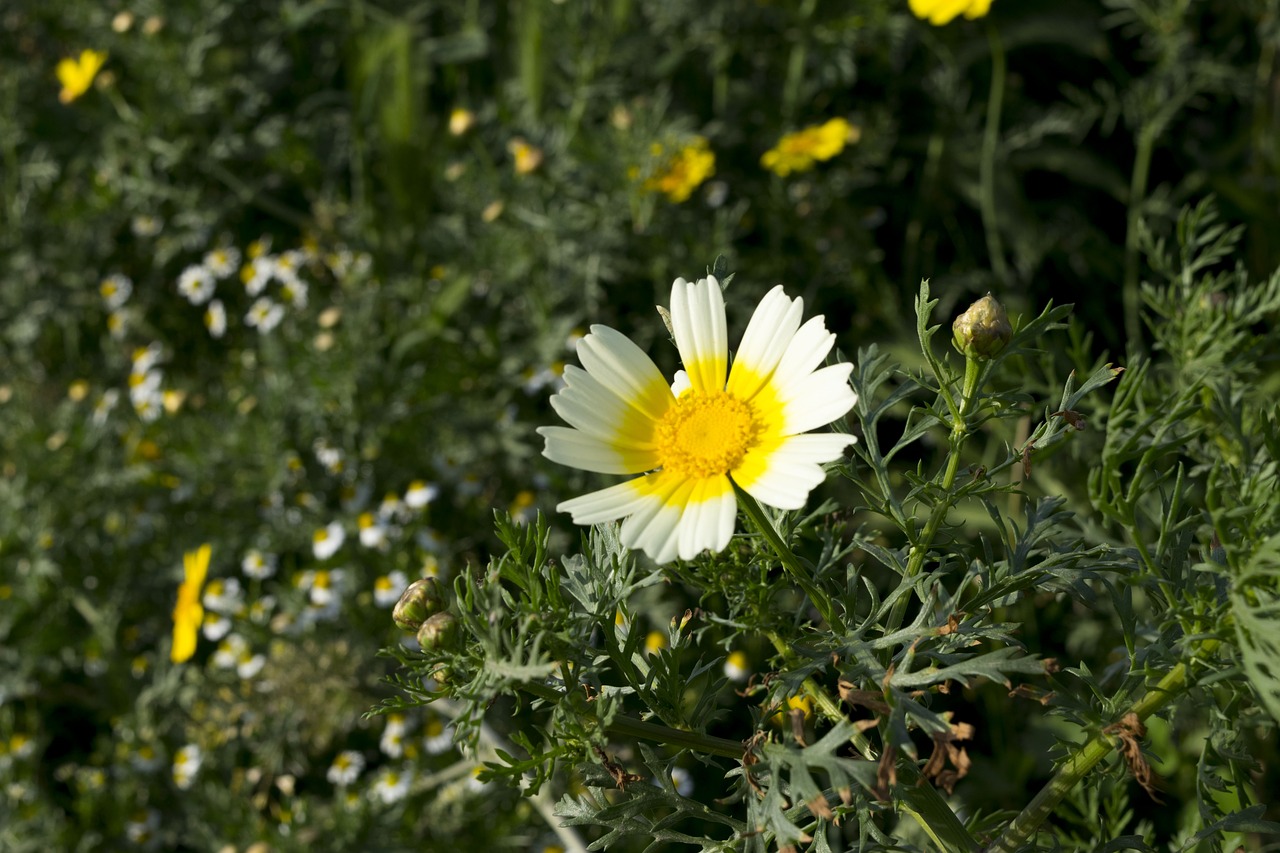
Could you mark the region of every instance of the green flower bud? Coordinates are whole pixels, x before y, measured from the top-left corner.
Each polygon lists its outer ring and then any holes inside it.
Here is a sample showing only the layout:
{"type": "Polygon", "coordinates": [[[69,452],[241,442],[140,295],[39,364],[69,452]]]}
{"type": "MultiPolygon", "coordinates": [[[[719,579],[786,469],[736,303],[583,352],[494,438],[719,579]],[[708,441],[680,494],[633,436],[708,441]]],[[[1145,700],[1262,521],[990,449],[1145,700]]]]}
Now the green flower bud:
{"type": "Polygon", "coordinates": [[[1012,338],[1012,328],[1004,309],[992,295],[988,294],[975,302],[953,322],[953,345],[968,358],[987,359],[995,358],[1007,345],[1012,338]]]}
{"type": "Polygon", "coordinates": [[[426,578],[415,581],[406,589],[393,609],[392,617],[397,626],[406,631],[416,631],[428,618],[445,608],[445,601],[438,582],[433,578],[426,578]]]}
{"type": "Polygon", "coordinates": [[[424,651],[432,651],[451,645],[456,641],[459,631],[459,625],[457,619],[447,612],[440,612],[433,615],[422,624],[417,634],[418,642],[424,651]]]}

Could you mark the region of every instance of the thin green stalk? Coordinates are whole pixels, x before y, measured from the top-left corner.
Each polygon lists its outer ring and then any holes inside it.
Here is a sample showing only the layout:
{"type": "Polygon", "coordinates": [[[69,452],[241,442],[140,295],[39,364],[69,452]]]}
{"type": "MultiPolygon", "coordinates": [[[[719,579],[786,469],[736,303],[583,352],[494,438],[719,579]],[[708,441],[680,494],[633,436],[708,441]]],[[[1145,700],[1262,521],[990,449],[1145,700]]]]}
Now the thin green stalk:
{"type": "Polygon", "coordinates": [[[810,576],[811,572],[791,550],[782,538],[757,502],[748,494],[735,484],[735,492],[740,505],[755,526],[769,543],[785,569],[806,594],[828,625],[834,629],[841,623],[837,621],[831,599],[814,582],[810,576]]]}
{"type": "Polygon", "coordinates": [[[1138,228],[1142,206],[1146,197],[1151,160],[1156,136],[1152,124],[1148,122],[1138,133],[1136,154],[1129,192],[1125,249],[1125,273],[1122,292],[1126,341],[1132,352],[1143,351],[1140,315],[1138,228]]]}
{"type": "Polygon", "coordinates": [[[997,219],[994,187],[995,159],[999,135],[1006,70],[1006,63],[1004,49],[996,27],[989,24],[988,33],[992,63],[992,75],[987,105],[986,120],[980,165],[980,206],[988,252],[992,269],[999,281],[1007,284],[1009,271],[1006,263],[997,219]]]}
{"type": "MultiPolygon", "coordinates": [[[[1111,736],[1100,733],[1089,741],[1059,769],[1046,785],[1008,826],[998,839],[988,849],[988,853],[1012,853],[1028,842],[1061,801],[1092,769],[1112,752],[1116,742],[1111,736]]],[[[1187,689],[1189,670],[1187,662],[1181,662],[1162,678],[1153,689],[1131,707],[1129,712],[1144,720],[1162,708],[1187,689]]],[[[1217,641],[1209,640],[1203,644],[1204,651],[1211,653],[1217,648],[1217,641]]]]}
{"type": "Polygon", "coordinates": [[[797,40],[792,46],[789,56],[782,99],[782,117],[785,124],[792,123],[795,119],[795,111],[807,55],[807,47],[808,21],[816,10],[817,0],[804,0],[798,14],[798,20],[795,31],[797,40]]]}

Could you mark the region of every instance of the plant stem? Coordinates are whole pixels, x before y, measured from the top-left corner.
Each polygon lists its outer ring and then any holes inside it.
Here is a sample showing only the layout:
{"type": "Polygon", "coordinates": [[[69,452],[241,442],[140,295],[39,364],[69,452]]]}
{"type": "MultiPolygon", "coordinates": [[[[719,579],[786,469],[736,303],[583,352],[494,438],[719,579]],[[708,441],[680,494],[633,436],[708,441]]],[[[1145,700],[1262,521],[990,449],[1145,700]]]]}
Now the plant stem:
{"type": "Polygon", "coordinates": [[[1138,229],[1142,206],[1146,196],[1150,166],[1156,134],[1152,132],[1152,124],[1148,123],[1141,128],[1137,136],[1137,146],[1129,193],[1125,253],[1125,274],[1122,292],[1126,340],[1131,352],[1143,351],[1140,316],[1138,229]]]}
{"type": "Polygon", "coordinates": [[[783,566],[805,593],[829,626],[834,629],[842,623],[837,621],[831,599],[810,579],[810,571],[789,548],[755,499],[735,484],[734,489],[740,505],[755,526],[774,550],[783,566]]]}
{"type": "MultiPolygon", "coordinates": [[[[1039,827],[1053,812],[1065,795],[1114,749],[1114,741],[1110,736],[1100,733],[1089,741],[1063,765],[1046,785],[1008,826],[998,839],[988,849],[988,853],[1012,853],[1029,841],[1039,827]]],[[[1188,664],[1184,661],[1178,664],[1158,682],[1156,686],[1129,709],[1142,721],[1162,708],[1178,695],[1186,690],[1189,672],[1188,664]]],[[[1203,643],[1203,650],[1210,653],[1217,649],[1217,641],[1209,640],[1203,643]]]]}
{"type": "Polygon", "coordinates": [[[986,119],[980,164],[980,206],[989,257],[993,272],[1001,283],[1007,284],[1009,271],[1005,259],[996,213],[994,180],[996,151],[998,142],[1006,70],[1005,53],[996,26],[989,25],[988,32],[992,64],[992,74],[987,106],[986,119]]]}

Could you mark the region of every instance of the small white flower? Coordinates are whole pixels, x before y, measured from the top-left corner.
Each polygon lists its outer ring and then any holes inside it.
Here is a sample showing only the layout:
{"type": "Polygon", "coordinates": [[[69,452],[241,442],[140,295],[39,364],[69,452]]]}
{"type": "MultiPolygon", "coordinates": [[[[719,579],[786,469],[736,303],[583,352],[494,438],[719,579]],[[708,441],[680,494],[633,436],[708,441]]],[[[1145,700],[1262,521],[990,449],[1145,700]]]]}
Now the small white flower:
{"type": "Polygon", "coordinates": [[[317,460],[332,474],[342,473],[344,465],[344,458],[342,450],[329,444],[323,440],[317,440],[313,447],[317,460]]]}
{"type": "MultiPolygon", "coordinates": [[[[284,252],[275,258],[273,273],[274,277],[283,284],[299,283],[298,274],[301,266],[305,261],[304,253],[297,249],[284,252]]],[[[304,287],[304,301],[305,299],[305,285],[304,287]]]]}
{"type": "Polygon", "coordinates": [[[384,768],[379,775],[371,791],[372,796],[383,803],[389,805],[399,801],[407,795],[412,773],[407,769],[399,771],[389,768],[384,768]]]}
{"type": "Polygon", "coordinates": [[[153,343],[148,346],[135,349],[131,358],[132,363],[131,374],[146,374],[162,360],[163,352],[158,343],[153,343]]]}
{"type": "Polygon", "coordinates": [[[319,608],[325,608],[334,605],[340,601],[345,579],[345,571],[341,569],[332,570],[308,570],[301,575],[297,582],[297,587],[308,594],[308,598],[311,604],[319,608]]]}
{"type": "Polygon", "coordinates": [[[161,386],[163,379],[163,374],[158,370],[152,369],[145,372],[132,372],[129,378],[129,389],[131,401],[135,403],[139,400],[153,397],[161,393],[161,386]]]}
{"type": "Polygon", "coordinates": [[[230,631],[232,626],[230,619],[223,615],[211,612],[206,612],[202,626],[202,632],[207,639],[213,642],[221,641],[230,631]]]}
{"type": "Polygon", "coordinates": [[[233,247],[220,247],[211,250],[205,254],[202,263],[217,279],[223,279],[234,273],[239,265],[241,256],[239,250],[233,247]]]}
{"type": "Polygon", "coordinates": [[[326,560],[332,557],[341,547],[345,540],[345,532],[340,522],[334,521],[323,528],[317,529],[313,535],[313,552],[317,560],[326,560]]]}
{"type": "Polygon", "coordinates": [[[190,265],[179,275],[177,287],[180,293],[194,305],[205,304],[212,296],[215,289],[215,279],[210,270],[201,265],[190,265]]]}
{"type": "Polygon", "coordinates": [[[179,749],[175,755],[172,769],[172,773],[175,784],[182,790],[190,788],[196,775],[203,763],[203,756],[199,747],[194,744],[187,744],[179,749]]]}
{"type": "Polygon", "coordinates": [[[271,554],[266,554],[256,549],[249,550],[242,560],[242,570],[245,575],[253,579],[261,580],[271,577],[276,572],[276,557],[271,554]]]}
{"type": "Polygon", "coordinates": [[[387,755],[392,758],[398,758],[402,756],[404,751],[403,739],[403,732],[389,728],[383,734],[380,740],[380,749],[387,755]]]}
{"type": "Polygon", "coordinates": [[[746,680],[749,675],[749,662],[745,654],[740,651],[734,651],[727,656],[723,670],[726,677],[735,682],[741,682],[746,680]]]}
{"type": "Polygon", "coordinates": [[[388,493],[383,499],[378,507],[377,512],[378,517],[384,522],[388,522],[399,518],[402,512],[405,508],[405,505],[397,494],[393,493],[388,493]]]}
{"type": "Polygon", "coordinates": [[[216,578],[208,582],[205,588],[202,600],[203,606],[208,610],[224,614],[233,613],[239,609],[242,603],[243,595],[239,580],[233,577],[227,578],[216,578]]]}
{"type": "Polygon", "coordinates": [[[113,311],[121,308],[129,299],[133,290],[133,283],[127,276],[120,274],[113,274],[106,277],[99,286],[99,292],[109,310],[113,311]]]}
{"type": "Polygon", "coordinates": [[[117,310],[112,312],[108,315],[106,324],[109,333],[113,340],[123,340],[127,334],[129,326],[129,321],[128,314],[122,310],[117,310]]]}
{"type": "Polygon", "coordinates": [[[248,643],[239,635],[234,633],[225,637],[219,644],[212,658],[213,665],[221,669],[231,669],[237,666],[242,655],[248,652],[248,643]]]}
{"type": "Polygon", "coordinates": [[[390,607],[397,603],[401,595],[408,586],[408,582],[404,573],[398,570],[394,570],[388,574],[377,578],[374,585],[374,600],[378,607],[390,607]]]}
{"type": "Polygon", "coordinates": [[[388,532],[386,527],[372,512],[365,512],[358,517],[359,538],[361,543],[364,547],[382,550],[388,546],[388,532]]]}
{"type": "Polygon", "coordinates": [[[220,300],[214,299],[209,302],[204,314],[204,323],[211,336],[216,339],[221,337],[225,334],[227,317],[224,305],[220,300]]]}
{"type": "Polygon", "coordinates": [[[452,731],[439,716],[432,714],[426,721],[423,731],[423,742],[426,752],[431,755],[438,755],[451,749],[453,745],[452,731]]]}
{"type": "Polygon", "coordinates": [[[140,238],[148,238],[159,234],[163,227],[163,220],[157,217],[150,215],[142,214],[134,217],[131,222],[131,229],[134,235],[140,238]]]}
{"type": "Polygon", "coordinates": [[[163,412],[163,394],[158,390],[148,395],[137,395],[131,394],[132,402],[136,413],[143,422],[151,423],[159,419],[163,412]]]}
{"type": "Polygon", "coordinates": [[[265,297],[261,297],[254,302],[245,318],[246,325],[257,328],[259,332],[264,334],[273,330],[281,321],[284,315],[284,310],[282,306],[265,297]]]}
{"type": "Polygon", "coordinates": [[[418,480],[412,482],[407,489],[403,502],[412,509],[419,509],[431,503],[438,495],[439,489],[437,485],[418,480]]]}
{"type": "Polygon", "coordinates": [[[274,597],[269,595],[264,595],[253,602],[248,609],[248,618],[256,624],[263,624],[269,621],[276,602],[274,597]]]}
{"type": "Polygon", "coordinates": [[[283,283],[280,290],[281,297],[295,309],[301,309],[306,307],[307,303],[308,288],[305,282],[295,278],[283,283]]]}
{"type": "Polygon", "coordinates": [[[125,824],[126,837],[133,843],[139,845],[148,845],[155,840],[155,835],[160,825],[160,814],[155,810],[147,810],[147,811],[134,814],[125,824]]]}
{"type": "Polygon", "coordinates": [[[148,744],[143,744],[136,749],[130,757],[130,763],[134,768],[140,772],[148,773],[153,771],[160,766],[160,759],[155,749],[148,744]]]}
{"type": "Polygon", "coordinates": [[[237,675],[244,680],[250,680],[260,673],[265,664],[265,657],[261,654],[251,654],[247,649],[242,651],[236,665],[237,675]]]}
{"type": "Polygon", "coordinates": [[[252,258],[241,268],[240,277],[248,295],[252,297],[258,296],[264,289],[272,277],[275,267],[274,259],[266,255],[252,258]]]}
{"type": "Polygon", "coordinates": [[[103,393],[94,406],[92,418],[94,424],[100,426],[104,424],[111,413],[117,405],[119,400],[119,391],[115,389],[109,389],[103,393]]]}
{"type": "Polygon", "coordinates": [[[338,755],[327,772],[326,777],[330,783],[340,787],[350,785],[358,778],[365,765],[365,759],[360,753],[353,750],[345,750],[338,755]]]}

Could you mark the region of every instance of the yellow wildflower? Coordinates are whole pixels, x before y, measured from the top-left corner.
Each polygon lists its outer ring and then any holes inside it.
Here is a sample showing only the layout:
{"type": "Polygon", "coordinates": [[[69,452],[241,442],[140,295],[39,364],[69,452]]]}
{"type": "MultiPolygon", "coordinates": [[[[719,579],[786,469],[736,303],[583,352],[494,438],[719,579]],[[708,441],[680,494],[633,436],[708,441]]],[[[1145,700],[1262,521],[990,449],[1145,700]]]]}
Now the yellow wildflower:
{"type": "Polygon", "coordinates": [[[829,160],[841,153],[847,144],[856,142],[860,137],[860,129],[841,118],[833,118],[820,125],[813,125],[783,136],[776,145],[762,156],[760,164],[783,178],[793,172],[800,172],[810,170],[816,162],[829,160]]]}
{"type": "Polygon", "coordinates": [[[515,171],[519,174],[528,174],[536,170],[541,164],[543,160],[543,152],[530,144],[522,138],[517,137],[508,142],[508,149],[514,160],[515,171]]]}
{"type": "Polygon", "coordinates": [[[77,99],[88,90],[107,57],[106,53],[85,49],[78,59],[64,58],[58,62],[55,71],[57,77],[63,88],[59,95],[59,100],[66,105],[77,99]]]}
{"type": "Polygon", "coordinates": [[[473,113],[463,108],[454,108],[451,112],[449,117],[448,128],[451,135],[456,136],[462,136],[474,126],[476,120],[473,113]]]}
{"type": "Polygon", "coordinates": [[[197,642],[197,633],[203,621],[204,612],[201,603],[201,590],[206,576],[212,547],[206,542],[198,550],[184,554],[184,582],[179,586],[177,602],[173,612],[174,622],[171,659],[174,663],[184,662],[194,654],[197,642]]]}
{"type": "Polygon", "coordinates": [[[926,19],[935,26],[946,25],[958,15],[963,14],[966,19],[972,20],[987,15],[993,0],[909,0],[910,10],[919,18],[926,19]]]}
{"type": "MultiPolygon", "coordinates": [[[[706,138],[695,137],[693,141],[673,154],[657,172],[644,183],[644,190],[664,193],[673,203],[681,203],[687,200],[694,189],[714,174],[715,156],[709,149],[706,138]]],[[[656,142],[652,150],[654,154],[660,154],[663,148],[656,142]]]]}

